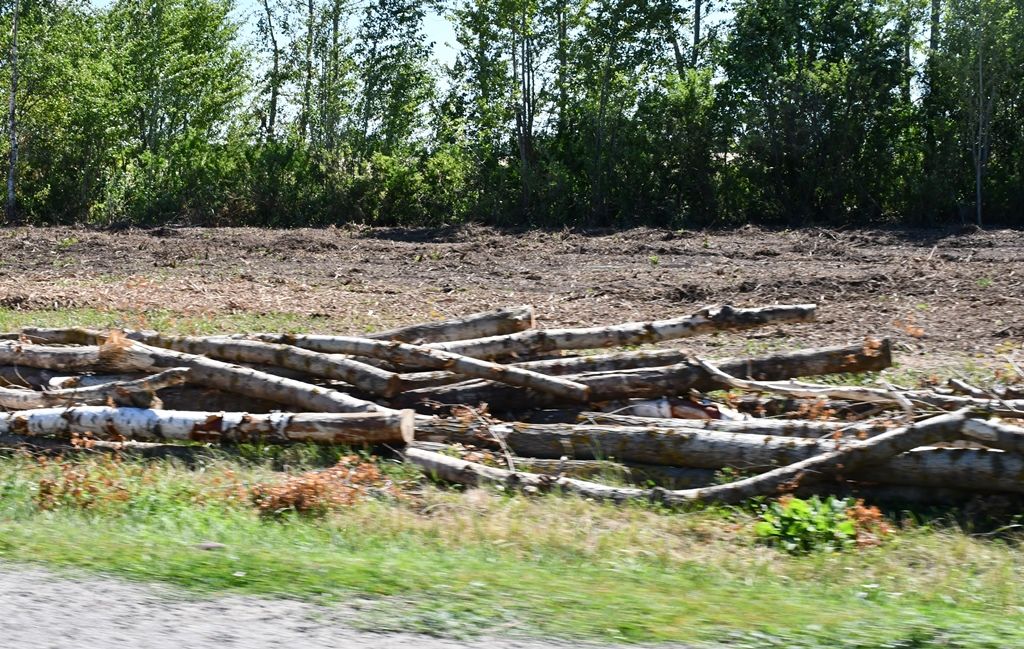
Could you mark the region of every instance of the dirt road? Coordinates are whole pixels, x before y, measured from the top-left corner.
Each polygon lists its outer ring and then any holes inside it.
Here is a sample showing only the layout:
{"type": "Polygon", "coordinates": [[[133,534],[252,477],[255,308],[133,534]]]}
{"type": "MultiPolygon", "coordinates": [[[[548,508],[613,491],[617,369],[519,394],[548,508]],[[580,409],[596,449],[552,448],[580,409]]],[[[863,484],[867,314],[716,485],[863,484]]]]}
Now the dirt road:
{"type": "Polygon", "coordinates": [[[421,635],[367,632],[354,629],[349,622],[353,614],[342,608],[330,608],[286,600],[273,600],[239,596],[211,599],[191,599],[167,588],[134,584],[108,578],[63,576],[40,569],[0,565],[0,646],[22,649],[274,649],[289,647],[308,649],[444,649],[554,649],[571,646],[586,649],[587,645],[486,639],[467,643],[421,635]]]}
{"type": "Polygon", "coordinates": [[[352,332],[514,304],[535,304],[542,325],[574,326],[684,314],[711,303],[743,304],[814,302],[821,304],[819,324],[686,341],[696,351],[716,356],[751,351],[750,346],[779,348],[858,341],[867,335],[895,337],[899,361],[913,366],[950,366],[979,355],[987,357],[1024,339],[1024,231],[766,230],[751,227],[716,233],[639,229],[617,232],[506,232],[473,226],[441,230],[393,230],[353,228],[315,230],[189,229],[166,228],[112,232],[65,228],[0,230],[0,307],[15,309],[98,308],[145,314],[156,309],[184,314],[259,313],[301,314],[318,330],[352,332]]]}

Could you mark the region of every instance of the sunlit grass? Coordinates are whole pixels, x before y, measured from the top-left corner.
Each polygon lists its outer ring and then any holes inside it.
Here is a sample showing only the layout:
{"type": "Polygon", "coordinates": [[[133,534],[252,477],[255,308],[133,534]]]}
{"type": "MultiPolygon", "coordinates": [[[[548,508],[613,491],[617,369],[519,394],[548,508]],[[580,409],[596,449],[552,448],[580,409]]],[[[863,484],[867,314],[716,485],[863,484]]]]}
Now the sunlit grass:
{"type": "MultiPolygon", "coordinates": [[[[732,639],[733,646],[770,646],[759,633],[780,639],[780,646],[932,646],[924,643],[944,637],[954,647],[1004,647],[1023,643],[1024,552],[1016,544],[973,537],[953,527],[907,526],[883,547],[838,555],[791,556],[757,544],[751,530],[754,516],[741,508],[672,513],[644,506],[615,506],[556,496],[527,498],[488,491],[446,491],[412,482],[415,472],[390,462],[384,468],[412,494],[403,501],[368,499],[322,518],[263,518],[243,495],[246,485],[281,477],[260,453],[248,460],[214,459],[190,469],[173,463],[83,459],[67,465],[98,483],[98,495],[85,506],[68,501],[50,509],[40,508],[40,482],[58,471],[57,465],[22,456],[0,460],[0,558],[101,571],[138,579],[167,581],[204,593],[234,592],[294,596],[322,601],[344,600],[355,594],[372,597],[359,619],[367,626],[461,634],[512,631],[639,641],[701,642],[732,639]],[[199,549],[206,540],[224,544],[220,551],[199,549]]],[[[328,458],[294,450],[286,462],[294,472],[328,458]]]]}

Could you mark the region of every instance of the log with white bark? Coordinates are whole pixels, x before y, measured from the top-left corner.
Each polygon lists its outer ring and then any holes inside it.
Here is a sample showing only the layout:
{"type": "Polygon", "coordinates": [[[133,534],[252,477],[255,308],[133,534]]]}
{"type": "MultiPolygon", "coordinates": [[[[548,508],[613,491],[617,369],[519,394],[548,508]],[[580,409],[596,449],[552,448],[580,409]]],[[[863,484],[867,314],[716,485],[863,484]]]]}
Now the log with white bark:
{"type": "MultiPolygon", "coordinates": [[[[256,367],[261,371],[279,367],[290,371],[327,379],[343,381],[366,393],[377,396],[392,397],[403,389],[398,374],[353,359],[319,353],[287,345],[222,337],[167,336],[151,331],[129,331],[122,332],[125,338],[153,346],[256,367]]],[[[86,345],[100,344],[108,338],[109,334],[96,330],[81,328],[48,329],[26,328],[22,333],[31,339],[55,343],[86,345]]]]}
{"type": "Polygon", "coordinates": [[[515,455],[555,460],[564,456],[580,460],[611,459],[622,462],[715,469],[726,466],[747,468],[779,466],[808,458],[835,448],[836,444],[833,440],[792,437],[754,435],[740,432],[723,432],[698,428],[572,424],[541,424],[472,422],[456,419],[419,419],[417,423],[417,440],[467,444],[493,448],[499,438],[515,455]]]}
{"type": "Polygon", "coordinates": [[[501,337],[436,344],[432,346],[454,352],[484,358],[519,358],[565,350],[576,350],[640,345],[679,339],[724,330],[739,331],[774,324],[810,322],[816,318],[816,305],[799,305],[775,306],[749,309],[727,306],[705,308],[694,315],[665,320],[626,323],[612,326],[568,329],[533,330],[501,337]]]}
{"type": "MultiPolygon", "coordinates": [[[[746,309],[727,306],[707,308],[693,315],[668,320],[628,323],[611,326],[571,329],[529,330],[513,334],[427,345],[432,348],[475,358],[502,359],[531,356],[563,350],[602,348],[646,344],[683,338],[722,330],[742,330],[773,324],[814,321],[816,309],[815,305],[792,305],[746,309]]],[[[344,337],[316,335],[289,335],[274,337],[270,340],[326,353],[347,353],[344,337]]]]}
{"type": "Polygon", "coordinates": [[[160,401],[155,396],[155,391],[184,383],[189,373],[188,368],[173,368],[144,378],[125,381],[117,381],[93,386],[40,391],[15,388],[0,388],[0,407],[16,410],[51,407],[61,405],[66,406],[88,404],[101,404],[110,402],[120,405],[130,405],[140,407],[161,406],[160,401]]]}
{"type": "MultiPolygon", "coordinates": [[[[338,336],[333,337],[339,351],[331,355],[290,345],[291,335],[257,334],[260,340],[167,336],[151,332],[125,332],[128,339],[156,347],[235,362],[256,363],[280,366],[322,377],[344,381],[369,394],[387,397],[394,396],[401,388],[397,374],[336,354],[371,357],[397,364],[413,364],[449,370],[463,376],[493,380],[515,386],[533,389],[572,401],[587,401],[587,387],[568,380],[526,370],[400,342],[338,336]]],[[[31,334],[37,338],[72,340],[88,342],[104,338],[98,331],[66,329],[62,330],[31,330],[31,334]]]]}
{"type": "Polygon", "coordinates": [[[17,366],[67,371],[94,369],[100,362],[99,353],[97,347],[60,347],[40,345],[18,341],[1,341],[0,346],[0,365],[17,366]]]}
{"type": "Polygon", "coordinates": [[[1024,401],[1006,400],[991,396],[959,396],[943,394],[928,390],[897,390],[889,388],[872,388],[857,386],[834,386],[794,381],[759,381],[739,379],[707,361],[701,360],[697,362],[722,386],[759,392],[770,392],[798,398],[841,399],[878,404],[897,405],[912,415],[915,404],[930,406],[948,410],[970,407],[987,411],[998,416],[1024,418],[1024,401]]]}
{"type": "Polygon", "coordinates": [[[412,440],[415,415],[409,410],[387,413],[273,413],[261,415],[238,412],[217,412],[177,411],[99,406],[84,406],[71,408],[46,408],[0,414],[0,434],[67,438],[73,435],[94,435],[102,439],[114,436],[141,441],[175,440],[226,443],[241,443],[257,441],[266,443],[307,442],[327,444],[406,443],[412,440]]]}
{"type": "Polygon", "coordinates": [[[609,486],[565,477],[520,473],[469,462],[413,447],[406,450],[406,458],[426,473],[446,480],[474,486],[496,484],[511,488],[530,487],[539,490],[559,489],[591,498],[618,502],[628,500],[644,500],[660,502],[669,505],[682,505],[690,503],[712,503],[734,504],[753,497],[775,495],[793,491],[802,486],[823,481],[842,473],[853,473],[862,467],[883,463],[914,448],[938,442],[956,440],[960,435],[965,416],[964,411],[939,416],[914,425],[894,430],[865,441],[850,441],[823,453],[756,476],[721,485],[680,490],[648,489],[609,486]]]}
{"type": "Polygon", "coordinates": [[[718,420],[692,420],[646,417],[598,412],[583,412],[578,415],[577,422],[585,424],[611,424],[631,426],[643,426],[673,429],[677,428],[692,429],[696,428],[720,431],[787,437],[821,438],[835,436],[837,432],[843,436],[862,437],[873,436],[893,428],[882,422],[865,422],[861,423],[783,419],[754,419],[738,421],[718,420]]]}
{"type": "Polygon", "coordinates": [[[365,337],[382,340],[390,340],[418,344],[453,341],[509,334],[536,327],[533,306],[519,306],[472,314],[464,317],[429,323],[419,324],[366,335],[365,337]]]}
{"type": "MultiPolygon", "coordinates": [[[[748,376],[761,380],[775,380],[801,376],[883,370],[891,365],[891,348],[887,339],[875,346],[856,345],[805,350],[760,357],[721,361],[718,367],[735,376],[748,376]]],[[[720,384],[704,369],[689,362],[666,367],[644,368],[614,372],[571,375],[567,377],[590,388],[590,402],[596,402],[635,398],[646,399],[685,394],[694,389],[703,391],[716,389],[720,384]]],[[[394,404],[413,408],[423,401],[471,405],[486,403],[495,411],[521,408],[525,402],[536,408],[563,405],[565,401],[544,395],[487,382],[475,381],[434,388],[406,392],[395,398],[394,404]]]]}
{"type": "MultiPolygon", "coordinates": [[[[963,493],[991,492],[1024,493],[1024,459],[1019,454],[969,449],[927,448],[898,455],[876,466],[869,466],[852,473],[844,473],[841,479],[816,486],[814,490],[828,492],[844,486],[870,491],[870,487],[880,485],[901,489],[914,488],[950,488],[963,493]]],[[[556,476],[599,481],[610,477],[637,485],[652,484],[668,489],[681,489],[711,486],[725,474],[715,469],[680,467],[592,460],[546,459],[513,457],[515,469],[556,476]]],[[[432,451],[442,451],[449,447],[416,441],[413,446],[432,451]]]]}
{"type": "Polygon", "coordinates": [[[401,392],[401,383],[397,374],[353,359],[319,353],[291,346],[252,340],[230,340],[151,334],[145,334],[139,338],[131,337],[152,346],[238,363],[270,365],[306,373],[313,376],[346,382],[364,392],[377,396],[391,397],[401,392]]]}
{"type": "Polygon", "coordinates": [[[258,399],[271,401],[314,412],[394,412],[394,410],[337,391],[200,356],[149,346],[142,343],[121,339],[107,342],[100,349],[104,364],[110,367],[130,371],[151,371],[171,367],[186,367],[190,369],[190,382],[258,399]]]}
{"type": "MultiPolygon", "coordinates": [[[[374,358],[398,365],[415,365],[437,369],[444,369],[463,376],[490,380],[518,387],[532,389],[559,398],[581,402],[588,399],[588,387],[567,379],[548,375],[526,369],[505,365],[426,347],[393,341],[384,341],[365,338],[334,336],[333,340],[336,351],[331,353],[374,358]]],[[[272,347],[282,347],[288,349],[298,337],[287,335],[269,335],[259,334],[262,344],[275,343],[272,347]]],[[[179,338],[161,337],[159,341],[160,346],[180,347],[179,338]]],[[[222,343],[197,341],[208,345],[249,343],[253,341],[234,341],[222,343]]],[[[196,344],[189,348],[195,353],[202,353],[203,344],[196,344]]],[[[305,354],[328,358],[327,354],[301,350],[305,354]]]]}
{"type": "MultiPolygon", "coordinates": [[[[563,357],[543,360],[515,362],[511,366],[556,376],[565,376],[593,372],[606,372],[642,368],[666,366],[688,361],[691,357],[690,353],[677,349],[652,349],[610,353],[586,356],[563,357]]],[[[464,380],[460,375],[449,372],[427,372],[405,373],[400,375],[403,391],[447,385],[464,380]]]]}

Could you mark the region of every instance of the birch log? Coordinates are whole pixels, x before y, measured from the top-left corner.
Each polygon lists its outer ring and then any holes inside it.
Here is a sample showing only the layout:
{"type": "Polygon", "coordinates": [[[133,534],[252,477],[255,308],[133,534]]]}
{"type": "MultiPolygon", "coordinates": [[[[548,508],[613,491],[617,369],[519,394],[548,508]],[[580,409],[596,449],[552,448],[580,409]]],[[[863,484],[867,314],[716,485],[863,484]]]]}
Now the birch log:
{"type": "MultiPolygon", "coordinates": [[[[402,390],[402,384],[397,374],[353,359],[319,353],[286,345],[223,336],[217,337],[166,336],[153,331],[124,331],[124,335],[127,339],[153,346],[253,366],[267,373],[277,367],[322,378],[343,381],[366,393],[377,396],[390,397],[402,390]]],[[[47,329],[27,328],[21,332],[30,339],[56,343],[87,345],[101,344],[109,336],[102,331],[80,328],[47,329]]]]}
{"type": "MultiPolygon", "coordinates": [[[[983,492],[1024,493],[1024,458],[1016,454],[972,449],[933,448],[911,451],[894,457],[877,466],[867,466],[855,472],[844,474],[839,480],[816,485],[807,485],[816,491],[830,493],[839,488],[868,490],[877,485],[899,488],[950,488],[963,494],[983,492]]],[[[588,460],[546,459],[513,457],[515,469],[556,476],[598,481],[612,477],[635,485],[652,484],[668,489],[681,489],[711,486],[723,475],[713,469],[708,469],[588,460]]],[[[415,447],[433,451],[443,450],[443,445],[425,445],[421,442],[413,442],[415,447]]],[[[891,494],[899,495],[898,489],[891,494]]]]}
{"type": "Polygon", "coordinates": [[[509,334],[535,327],[534,310],[532,306],[517,306],[473,314],[459,318],[404,327],[366,335],[365,337],[381,340],[390,340],[418,344],[453,341],[509,334]]]}
{"type": "MultiPolygon", "coordinates": [[[[551,376],[526,369],[505,365],[431,348],[403,343],[360,338],[332,336],[333,353],[377,358],[398,365],[414,365],[448,370],[465,376],[491,380],[513,386],[531,389],[559,398],[578,402],[587,401],[590,392],[586,386],[565,378],[551,376]]],[[[276,335],[259,335],[262,340],[297,346],[306,336],[276,335]]]]}
{"type": "Polygon", "coordinates": [[[385,412],[394,414],[393,410],[368,401],[357,399],[344,393],[238,366],[196,355],[153,347],[133,341],[122,340],[117,342],[109,342],[100,348],[104,364],[117,369],[131,371],[151,371],[162,368],[183,366],[191,369],[190,381],[196,384],[240,394],[253,398],[271,401],[314,412],[385,412]]]}
{"type": "Polygon", "coordinates": [[[84,347],[76,348],[39,345],[17,341],[1,341],[0,346],[0,365],[23,366],[35,368],[68,371],[94,369],[100,362],[99,350],[95,347],[84,347]]]}
{"type": "Polygon", "coordinates": [[[113,436],[142,441],[178,440],[223,443],[241,443],[257,441],[267,443],[308,442],[326,444],[404,443],[412,441],[415,415],[409,410],[386,413],[275,413],[259,415],[238,412],[224,413],[82,406],[73,408],[54,408],[29,410],[12,413],[0,413],[0,434],[67,438],[74,434],[89,434],[105,439],[113,436]]]}
{"type": "MultiPolygon", "coordinates": [[[[762,380],[776,380],[800,376],[881,370],[891,365],[891,348],[887,339],[875,346],[856,345],[805,350],[762,357],[721,361],[718,367],[735,376],[749,376],[762,380]]],[[[626,370],[619,372],[578,374],[565,377],[590,387],[590,402],[610,401],[633,398],[651,399],[688,393],[690,389],[715,390],[719,385],[703,368],[685,362],[672,366],[626,370]]],[[[565,400],[486,382],[476,381],[407,392],[396,397],[395,404],[411,408],[425,400],[451,404],[473,405],[487,402],[493,411],[516,409],[527,403],[536,408],[564,405],[565,400]]]]}
{"type": "MultiPolygon", "coordinates": [[[[430,343],[428,347],[475,358],[502,359],[514,357],[525,357],[562,350],[599,348],[646,344],[689,337],[720,330],[742,330],[773,324],[814,321],[816,309],[815,305],[794,305],[744,309],[725,306],[705,309],[693,315],[668,320],[627,323],[613,326],[571,329],[529,330],[507,335],[443,343],[430,343]]],[[[347,353],[344,337],[311,335],[279,336],[271,340],[326,353],[347,353]]]]}
{"type": "Polygon", "coordinates": [[[965,416],[963,411],[939,416],[912,426],[894,430],[869,440],[850,442],[825,453],[749,478],[721,485],[680,490],[648,489],[615,487],[564,477],[519,473],[465,461],[416,448],[406,449],[406,457],[428,474],[447,480],[470,485],[497,484],[510,488],[531,487],[541,490],[560,489],[586,497],[617,502],[628,500],[649,500],[671,505],[712,502],[734,504],[753,497],[785,493],[806,485],[828,479],[840,472],[849,473],[867,465],[880,464],[917,446],[958,439],[965,416]]]}
{"type": "MultiPolygon", "coordinates": [[[[604,372],[653,367],[666,366],[688,361],[692,356],[684,350],[668,349],[666,350],[642,350],[586,356],[568,357],[511,363],[511,366],[556,376],[565,376],[593,372],[604,372]]],[[[437,371],[431,372],[404,373],[400,375],[403,391],[447,385],[464,380],[460,375],[449,372],[437,371]]]]}
{"type": "Polygon", "coordinates": [[[870,437],[893,428],[881,422],[851,423],[847,422],[774,419],[755,419],[738,421],[718,420],[691,420],[645,417],[597,412],[583,412],[578,415],[578,422],[585,424],[609,424],[665,428],[702,429],[720,431],[786,437],[820,438],[834,436],[838,433],[844,437],[870,437]]]}

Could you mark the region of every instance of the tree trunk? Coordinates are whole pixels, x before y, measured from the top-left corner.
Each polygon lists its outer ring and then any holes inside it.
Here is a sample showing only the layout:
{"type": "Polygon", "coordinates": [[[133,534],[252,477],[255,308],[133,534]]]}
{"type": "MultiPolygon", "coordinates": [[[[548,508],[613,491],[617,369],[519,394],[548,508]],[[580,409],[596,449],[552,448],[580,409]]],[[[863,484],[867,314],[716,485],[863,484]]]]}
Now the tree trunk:
{"type": "MultiPolygon", "coordinates": [[[[712,502],[734,504],[756,496],[767,496],[790,492],[804,485],[825,480],[839,473],[850,473],[870,464],[882,464],[903,453],[926,444],[957,439],[964,420],[963,412],[939,416],[914,426],[895,430],[866,441],[850,442],[823,453],[756,476],[721,485],[680,490],[625,488],[615,487],[563,477],[518,473],[465,461],[413,447],[406,450],[406,458],[420,467],[425,473],[451,481],[474,486],[493,484],[516,488],[525,487],[540,490],[560,489],[586,497],[617,502],[628,500],[646,500],[672,505],[712,502]]],[[[1012,482],[1022,492],[1021,484],[1015,475],[1012,482]]],[[[886,475],[895,474],[890,467],[886,475]]]]}
{"type": "MultiPolygon", "coordinates": [[[[774,324],[811,322],[815,319],[816,305],[794,305],[746,309],[727,306],[705,309],[694,315],[667,320],[647,322],[634,322],[611,326],[571,329],[529,330],[507,335],[443,343],[430,343],[428,347],[475,358],[502,359],[513,357],[525,357],[564,350],[577,350],[648,344],[684,338],[724,330],[738,331],[774,324]]],[[[345,353],[344,343],[335,342],[336,336],[290,335],[286,337],[272,338],[272,342],[283,342],[323,353],[345,353]]]]}
{"type": "Polygon", "coordinates": [[[191,369],[190,381],[196,384],[284,404],[292,407],[315,412],[395,412],[371,402],[360,400],[340,392],[199,356],[151,347],[134,341],[121,341],[121,344],[106,343],[100,350],[105,364],[110,367],[132,371],[149,371],[160,368],[175,367],[187,367],[191,369]]]}
{"type": "MultiPolygon", "coordinates": [[[[602,372],[672,365],[689,360],[693,356],[682,350],[668,349],[666,350],[642,350],[576,357],[563,357],[544,360],[519,362],[510,364],[511,366],[530,370],[553,376],[564,376],[595,372],[602,372]]],[[[404,391],[449,385],[464,380],[460,375],[449,372],[420,372],[401,374],[400,379],[404,391]]]]}
{"type": "Polygon", "coordinates": [[[12,28],[11,57],[10,61],[11,71],[11,84],[9,96],[9,110],[8,121],[10,144],[9,171],[7,181],[7,196],[6,211],[8,223],[14,223],[17,217],[16,210],[16,196],[15,192],[18,155],[18,145],[16,112],[17,102],[17,89],[19,78],[19,68],[18,38],[20,11],[20,0],[15,0],[13,9],[12,28]]]}
{"type": "MultiPolygon", "coordinates": [[[[807,350],[764,357],[721,361],[719,367],[730,374],[751,376],[760,379],[775,380],[803,376],[883,370],[891,365],[891,347],[886,339],[876,348],[859,345],[807,350]]],[[[590,402],[613,401],[632,398],[648,399],[687,394],[691,389],[705,391],[717,389],[720,385],[701,367],[686,363],[670,366],[616,372],[581,374],[567,377],[590,388],[590,402]]],[[[521,408],[525,402],[535,408],[559,406],[565,403],[547,395],[526,393],[522,390],[485,382],[476,381],[428,389],[405,392],[394,400],[406,407],[413,407],[426,399],[448,404],[476,405],[485,401],[493,411],[521,408]]]]}
{"type": "Polygon", "coordinates": [[[98,406],[84,406],[73,408],[48,408],[0,414],[0,433],[32,436],[67,437],[86,434],[107,438],[113,436],[146,441],[176,440],[227,443],[269,443],[308,442],[324,444],[383,443],[405,443],[413,440],[414,414],[410,411],[394,411],[387,413],[275,413],[263,415],[243,413],[176,411],[98,406]]]}
{"type": "Polygon", "coordinates": [[[464,317],[404,327],[377,333],[368,334],[363,337],[384,340],[393,340],[415,344],[439,343],[509,334],[536,327],[533,306],[519,306],[472,314],[464,317]]]}

